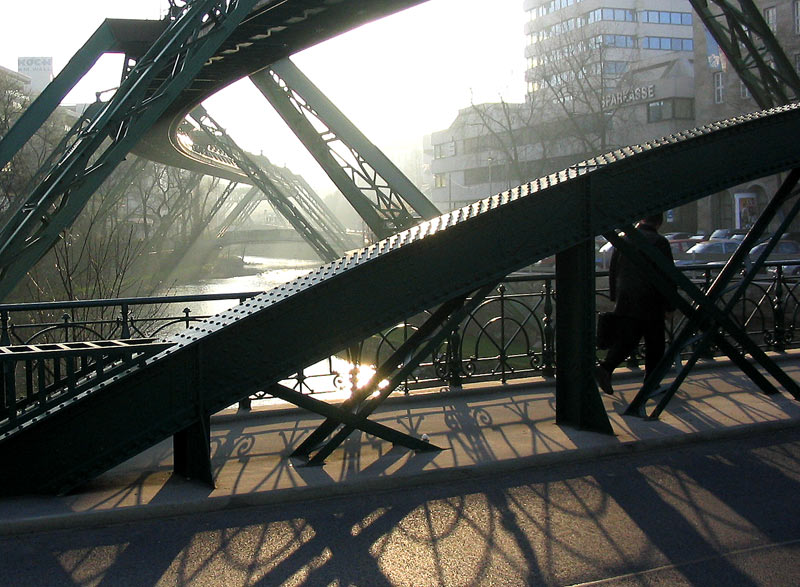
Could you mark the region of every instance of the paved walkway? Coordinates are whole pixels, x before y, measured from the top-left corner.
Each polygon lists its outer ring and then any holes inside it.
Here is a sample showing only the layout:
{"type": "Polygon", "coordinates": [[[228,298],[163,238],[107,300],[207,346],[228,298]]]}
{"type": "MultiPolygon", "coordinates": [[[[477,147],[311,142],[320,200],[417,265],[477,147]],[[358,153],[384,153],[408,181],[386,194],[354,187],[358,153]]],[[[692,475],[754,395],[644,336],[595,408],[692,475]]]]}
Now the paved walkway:
{"type": "MultiPolygon", "coordinates": [[[[212,418],[212,458],[217,488],[171,476],[171,441],[166,441],[112,470],[68,496],[0,499],[0,535],[112,523],[235,507],[303,500],[488,474],[503,470],[585,459],[750,432],[757,428],[777,428],[800,424],[800,403],[784,392],[777,396],[766,396],[728,362],[710,362],[697,368],[657,422],[621,415],[639,387],[641,372],[615,373],[616,396],[603,396],[616,436],[602,435],[555,424],[554,382],[538,380],[455,392],[436,392],[389,399],[372,417],[381,423],[417,435],[427,434],[431,442],[446,449],[440,452],[415,453],[356,432],[330,456],[324,467],[305,467],[286,456],[322,420],[293,408],[266,408],[245,414],[225,413],[212,418]]],[[[796,379],[800,379],[800,352],[781,356],[781,365],[796,379]]]]}

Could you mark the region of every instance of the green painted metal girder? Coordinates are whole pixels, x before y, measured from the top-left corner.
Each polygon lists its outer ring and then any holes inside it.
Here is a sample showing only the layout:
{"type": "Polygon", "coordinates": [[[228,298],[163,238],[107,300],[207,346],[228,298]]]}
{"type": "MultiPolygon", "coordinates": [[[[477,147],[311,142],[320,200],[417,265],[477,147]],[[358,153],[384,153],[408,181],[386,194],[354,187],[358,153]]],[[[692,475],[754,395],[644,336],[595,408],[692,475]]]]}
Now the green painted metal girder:
{"type": "Polygon", "coordinates": [[[222,223],[217,236],[219,238],[223,237],[228,230],[238,221],[242,218],[249,217],[250,213],[246,211],[252,206],[255,207],[262,197],[262,193],[257,186],[252,186],[244,196],[239,201],[236,205],[228,214],[222,223]]]}
{"type": "MultiPolygon", "coordinates": [[[[606,434],[614,434],[594,379],[596,355],[594,330],[595,314],[595,250],[593,240],[587,240],[560,252],[556,256],[556,422],[606,434]]],[[[576,222],[587,223],[587,219],[577,217],[576,222]]]]}
{"type": "Polygon", "coordinates": [[[230,35],[203,69],[201,76],[184,90],[137,147],[137,153],[166,164],[247,183],[246,177],[232,168],[218,168],[213,161],[205,162],[175,143],[175,132],[181,121],[196,105],[226,86],[288,56],[363,24],[421,3],[425,0],[292,0],[283,0],[271,2],[261,1],[242,25],[230,35]]]}
{"type": "MultiPolygon", "coordinates": [[[[698,320],[688,320],[676,334],[667,352],[626,410],[626,414],[645,416],[646,401],[657,394],[661,395],[657,406],[649,416],[657,419],[711,340],[719,341],[718,331],[719,325],[710,317],[708,312],[697,313],[698,320]],[[659,387],[671,364],[671,360],[686,347],[690,340],[694,340],[694,350],[675,378],[665,389],[659,387]],[[698,328],[701,332],[698,339],[694,335],[698,328]]],[[[780,223],[774,235],[770,238],[764,251],[748,268],[744,276],[736,285],[735,291],[729,292],[730,282],[740,270],[749,252],[784,205],[792,198],[797,198],[796,186],[800,178],[800,169],[794,169],[789,175],[737,249],[735,253],[725,265],[704,295],[710,304],[718,304],[725,293],[728,297],[721,309],[723,314],[728,315],[753,281],[785,231],[800,211],[800,198],[796,201],[780,223]]],[[[778,392],[771,383],[758,375],[753,376],[751,371],[750,375],[766,394],[778,392]]]]}
{"type": "MultiPolygon", "coordinates": [[[[322,218],[323,226],[314,224],[288,196],[266,171],[251,158],[245,151],[240,148],[201,106],[193,110],[190,116],[216,145],[226,153],[247,176],[254,185],[258,187],[272,205],[293,227],[322,259],[329,262],[339,257],[344,251],[344,247],[337,251],[332,240],[336,239],[341,246],[344,242],[327,227],[322,218]]],[[[317,216],[317,221],[322,220],[317,216]]]]}
{"type": "Polygon", "coordinates": [[[751,0],[690,0],[691,4],[707,29],[715,39],[737,73],[761,108],[767,108],[783,105],[800,98],[800,76],[764,19],[760,8],[751,0]]]}
{"type": "Polygon", "coordinates": [[[288,58],[272,64],[269,69],[250,75],[251,80],[279,113],[369,227],[381,239],[413,225],[421,219],[429,219],[438,215],[439,211],[399,169],[369,140],[351,122],[288,58]],[[345,158],[332,147],[335,142],[341,142],[348,151],[345,158]],[[323,125],[323,132],[317,129],[323,125]]]}
{"type": "Polygon", "coordinates": [[[0,169],[2,169],[39,129],[54,111],[69,92],[91,68],[101,55],[111,50],[117,44],[112,27],[105,20],[53,80],[31,104],[0,142],[0,169]]]}
{"type": "Polygon", "coordinates": [[[27,272],[53,245],[64,228],[72,224],[91,196],[183,90],[190,84],[204,65],[250,12],[258,0],[241,0],[232,4],[229,12],[220,11],[226,7],[215,0],[198,0],[190,5],[186,13],[173,23],[142,58],[89,127],[84,130],[69,150],[40,185],[29,196],[17,215],[10,219],[2,233],[8,235],[0,244],[0,299],[5,298],[27,272]],[[154,93],[151,84],[163,77],[154,93]],[[207,22],[215,22],[210,29],[207,22]]]}
{"type": "Polygon", "coordinates": [[[296,372],[299,366],[311,364],[413,315],[500,280],[510,272],[652,213],[689,202],[745,181],[800,166],[800,106],[794,105],[701,127],[638,146],[627,147],[443,215],[338,260],[194,326],[173,338],[173,347],[113,381],[101,383],[80,401],[56,411],[35,425],[16,432],[0,444],[0,470],[18,472],[0,486],[5,494],[62,491],[79,484],[196,422],[198,413],[213,413],[296,372]],[[573,209],[593,209],[592,224],[574,223],[573,209]]]}

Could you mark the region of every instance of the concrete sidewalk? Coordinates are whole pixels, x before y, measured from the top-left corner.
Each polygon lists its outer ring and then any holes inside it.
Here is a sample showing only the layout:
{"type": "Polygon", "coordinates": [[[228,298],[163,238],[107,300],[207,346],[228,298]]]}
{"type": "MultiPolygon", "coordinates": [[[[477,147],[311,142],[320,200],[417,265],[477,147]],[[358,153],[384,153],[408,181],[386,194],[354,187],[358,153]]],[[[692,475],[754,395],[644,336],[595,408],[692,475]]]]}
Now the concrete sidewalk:
{"type": "MultiPolygon", "coordinates": [[[[313,499],[491,474],[499,471],[578,460],[753,432],[753,430],[794,426],[800,422],[800,403],[784,391],[778,396],[765,396],[737,369],[724,361],[711,361],[697,367],[657,422],[621,415],[639,387],[642,373],[617,371],[615,379],[616,396],[602,396],[616,435],[610,436],[555,425],[554,382],[537,380],[455,392],[434,392],[390,399],[371,418],[388,426],[416,435],[428,434],[431,442],[445,449],[440,452],[417,453],[356,432],[319,467],[307,467],[287,456],[322,420],[295,408],[266,408],[243,414],[223,413],[212,418],[212,459],[217,488],[171,475],[172,445],[168,440],[112,470],[72,494],[58,497],[27,497],[0,499],[0,535],[107,524],[236,507],[313,499]]],[[[800,352],[780,355],[781,366],[795,379],[800,378],[800,352]]]]}

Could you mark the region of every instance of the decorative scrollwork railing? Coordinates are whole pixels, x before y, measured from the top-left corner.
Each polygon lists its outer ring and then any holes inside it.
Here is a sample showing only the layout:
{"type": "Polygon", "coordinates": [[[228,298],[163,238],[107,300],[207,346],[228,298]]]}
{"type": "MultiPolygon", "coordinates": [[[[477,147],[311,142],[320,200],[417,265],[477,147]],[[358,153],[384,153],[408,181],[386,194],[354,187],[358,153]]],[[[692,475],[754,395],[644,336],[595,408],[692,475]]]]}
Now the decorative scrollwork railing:
{"type": "MultiPolygon", "coordinates": [[[[67,390],[79,389],[78,381],[109,368],[109,353],[87,352],[85,357],[71,346],[68,352],[52,345],[108,340],[163,339],[194,322],[208,317],[208,303],[237,303],[261,292],[236,293],[0,305],[0,349],[17,349],[0,355],[3,370],[0,409],[0,421],[58,398],[60,386],[67,390]],[[22,349],[27,346],[56,349],[39,357],[22,349]]],[[[558,315],[553,274],[511,275],[417,368],[400,389],[404,391],[495,381],[506,382],[518,378],[554,375],[557,356],[554,325],[558,315]]],[[[794,275],[794,265],[771,263],[761,278],[753,282],[733,310],[732,317],[764,349],[780,352],[798,344],[794,335],[800,314],[800,278],[794,275]]],[[[306,393],[349,393],[367,379],[378,365],[404,342],[425,318],[422,314],[374,336],[314,366],[299,366],[295,376],[284,384],[306,393]]],[[[709,286],[719,266],[703,265],[683,268],[702,287],[709,286]]],[[[596,304],[598,311],[610,309],[606,273],[597,273],[596,304]]],[[[642,355],[640,351],[629,360],[629,366],[636,366],[642,355]]],[[[667,328],[667,339],[679,325],[678,320],[667,328]]],[[[267,399],[267,393],[253,395],[250,400],[267,399]]]]}

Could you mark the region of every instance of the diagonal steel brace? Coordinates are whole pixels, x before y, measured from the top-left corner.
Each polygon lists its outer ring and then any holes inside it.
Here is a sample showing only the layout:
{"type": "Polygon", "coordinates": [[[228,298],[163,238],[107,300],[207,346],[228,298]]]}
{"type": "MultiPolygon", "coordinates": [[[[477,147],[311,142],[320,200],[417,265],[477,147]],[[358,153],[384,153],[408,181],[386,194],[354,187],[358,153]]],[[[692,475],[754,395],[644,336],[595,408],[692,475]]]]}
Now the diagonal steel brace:
{"type": "MultiPolygon", "coordinates": [[[[354,414],[359,421],[364,421],[430,352],[462,322],[468,314],[476,308],[494,288],[494,283],[477,291],[473,297],[466,301],[466,296],[460,296],[442,304],[426,322],[381,365],[365,387],[357,392],[343,407],[348,410],[363,402],[363,406],[354,414]],[[385,380],[389,380],[377,395],[372,395],[379,390],[379,383],[385,380]]],[[[308,456],[317,445],[337,429],[341,422],[326,420],[293,454],[297,456],[308,456]]],[[[354,431],[353,427],[345,423],[344,427],[335,434],[309,461],[309,465],[319,465],[354,431]]]]}
{"type": "Polygon", "coordinates": [[[361,418],[351,412],[308,395],[279,384],[274,384],[266,391],[272,395],[297,406],[363,431],[390,442],[417,451],[428,451],[441,450],[441,448],[407,434],[367,419],[361,418]]]}
{"type": "MultiPolygon", "coordinates": [[[[624,227],[632,243],[627,242],[615,234],[609,234],[610,240],[639,265],[639,269],[646,273],[662,292],[675,302],[676,306],[691,320],[695,321],[698,325],[705,325],[710,319],[729,333],[738,343],[794,396],[800,400],[800,387],[779,367],[719,308],[702,293],[690,280],[659,254],[631,227],[624,227]],[[680,296],[677,291],[664,283],[665,277],[675,283],[688,294],[695,306],[680,296]]],[[[752,366],[740,352],[719,333],[715,331],[714,336],[721,349],[749,376],[767,393],[772,393],[774,388],[771,383],[752,366]]],[[[627,414],[638,414],[629,407],[627,414]]]]}
{"type": "MultiPolygon", "coordinates": [[[[706,318],[702,311],[695,307],[688,301],[679,295],[677,291],[664,282],[664,276],[656,271],[651,264],[652,258],[644,255],[634,246],[623,240],[617,234],[608,234],[607,237],[628,256],[637,263],[639,269],[654,283],[661,293],[673,301],[678,309],[691,321],[702,324],[706,318]]],[[[713,334],[715,341],[724,353],[728,355],[737,365],[763,389],[769,393],[778,393],[772,385],[734,346],[715,330],[713,334]]],[[[640,410],[640,406],[631,404],[624,414],[645,416],[640,410]]],[[[653,375],[648,375],[644,385],[653,379],[653,375]]],[[[639,245],[649,247],[649,243],[644,241],[639,245]]],[[[664,358],[667,369],[670,364],[669,360],[664,358]]],[[[664,357],[672,357],[674,354],[666,353],[664,357]]],[[[627,227],[629,233],[633,228],[627,227]]]]}
{"type": "MultiPolygon", "coordinates": [[[[669,348],[653,373],[646,381],[626,412],[630,414],[644,415],[644,404],[651,397],[665,391],[658,388],[671,365],[671,359],[675,356],[691,341],[696,343],[694,351],[650,417],[656,419],[688,374],[709,342],[707,338],[717,331],[715,327],[708,328],[708,322],[702,315],[698,325],[688,322],[674,338],[669,348]],[[702,330],[700,336],[695,338],[694,333],[698,329],[702,330]]],[[[800,178],[800,168],[791,172],[743,240],[737,250],[720,272],[706,293],[706,298],[714,304],[718,302],[752,248],[775,217],[783,204],[797,194],[794,190],[800,178]]],[[[800,211],[800,203],[795,203],[790,212],[786,214],[778,229],[761,255],[750,267],[732,295],[721,310],[726,314],[732,309],[746,290],[788,226],[800,211]]],[[[768,394],[778,392],[771,384],[759,386],[768,394]]]]}

